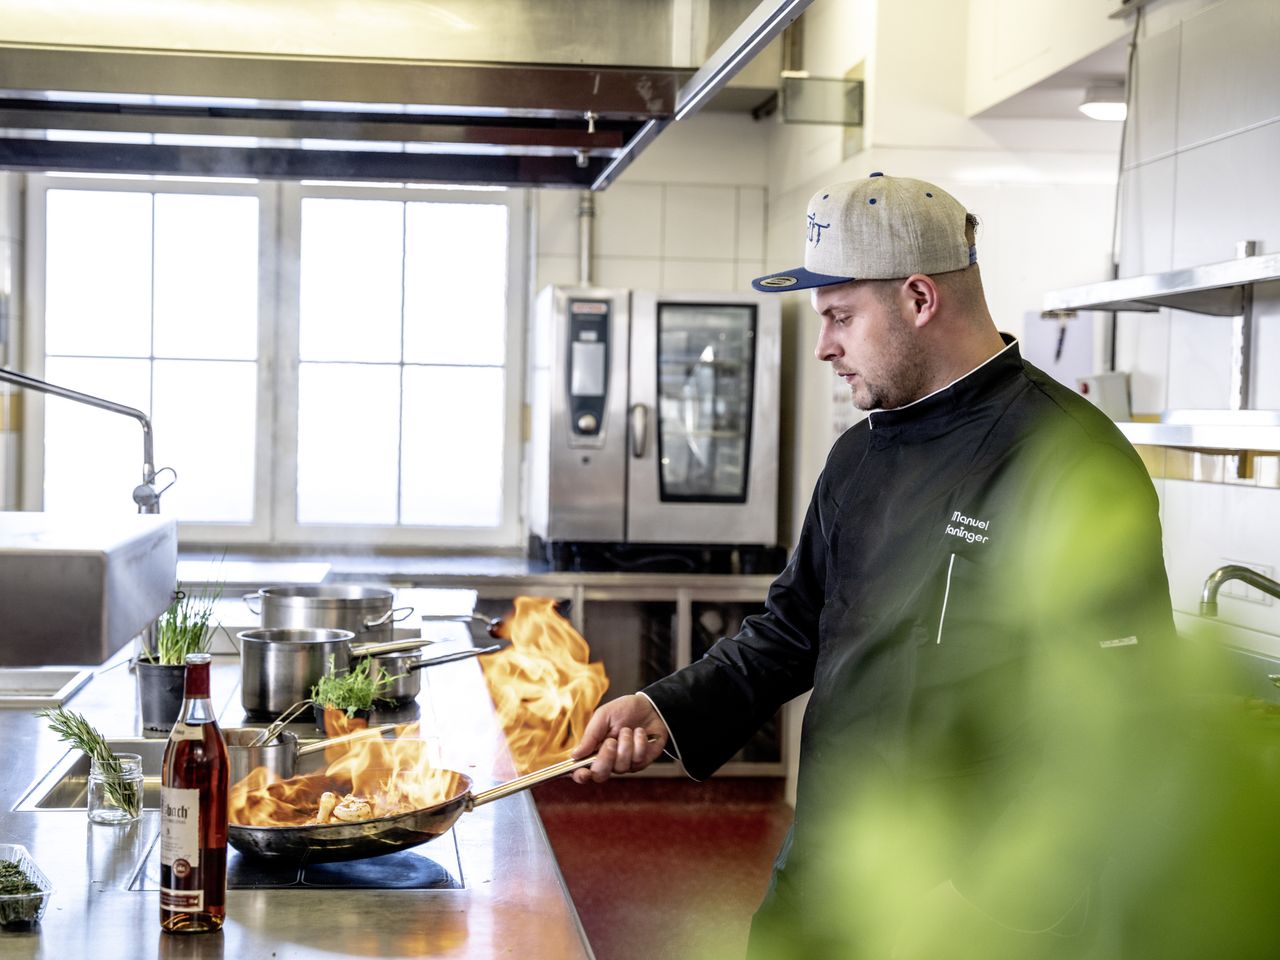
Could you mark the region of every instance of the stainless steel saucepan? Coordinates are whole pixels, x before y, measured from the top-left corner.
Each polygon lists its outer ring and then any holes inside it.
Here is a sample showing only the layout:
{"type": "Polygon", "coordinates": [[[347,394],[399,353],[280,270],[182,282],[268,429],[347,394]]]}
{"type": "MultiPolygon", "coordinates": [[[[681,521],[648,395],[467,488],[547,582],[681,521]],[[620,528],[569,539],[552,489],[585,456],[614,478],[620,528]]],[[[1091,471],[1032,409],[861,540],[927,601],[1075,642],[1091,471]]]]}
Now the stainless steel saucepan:
{"type": "Polygon", "coordinates": [[[298,737],[290,731],[279,731],[265,743],[255,744],[263,730],[256,728],[227,728],[222,730],[227,747],[230,763],[230,783],[235,785],[260,766],[267,769],[267,783],[291,778],[295,775],[298,759],[324,750],[330,747],[372,736],[380,736],[387,730],[395,728],[393,723],[373,727],[363,728],[341,736],[299,745],[298,737]]]}
{"type": "Polygon", "coordinates": [[[385,587],[350,584],[325,584],[321,585],[288,585],[263,588],[242,598],[254,613],[260,613],[262,628],[318,628],[350,630],[360,642],[385,642],[393,639],[394,624],[405,619],[413,613],[413,607],[394,607],[395,590],[385,587]],[[254,602],[260,603],[260,610],[254,608],[254,602]]]}
{"type": "Polygon", "coordinates": [[[299,701],[310,699],[312,686],[327,672],[331,656],[336,672],[348,669],[353,658],[420,648],[424,642],[420,637],[381,643],[355,643],[353,631],[321,628],[261,628],[238,632],[242,668],[241,685],[242,707],[252,719],[273,719],[299,701]]]}
{"type": "MultiPolygon", "coordinates": [[[[228,842],[243,854],[285,862],[316,863],[354,860],[386,854],[425,843],[447,832],[462,814],[482,804],[497,800],[588,765],[595,760],[594,756],[578,760],[567,760],[477,793],[472,793],[473,781],[464,774],[447,769],[446,799],[432,806],[380,818],[351,822],[278,827],[253,826],[231,823],[228,828],[228,842]]],[[[327,779],[320,775],[293,779],[293,783],[303,781],[317,797],[326,787],[327,779]]]]}

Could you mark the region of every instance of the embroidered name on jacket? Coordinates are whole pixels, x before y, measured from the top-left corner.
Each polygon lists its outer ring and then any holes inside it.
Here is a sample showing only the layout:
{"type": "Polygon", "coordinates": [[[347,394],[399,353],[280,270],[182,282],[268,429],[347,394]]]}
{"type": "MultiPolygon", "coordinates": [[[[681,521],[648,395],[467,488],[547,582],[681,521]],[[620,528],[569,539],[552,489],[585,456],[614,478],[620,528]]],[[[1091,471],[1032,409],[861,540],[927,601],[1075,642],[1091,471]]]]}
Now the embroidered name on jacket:
{"type": "Polygon", "coordinates": [[[946,534],[958,537],[969,543],[987,543],[991,537],[980,531],[987,531],[990,527],[990,521],[968,517],[959,511],[954,511],[946,527],[946,534]]]}

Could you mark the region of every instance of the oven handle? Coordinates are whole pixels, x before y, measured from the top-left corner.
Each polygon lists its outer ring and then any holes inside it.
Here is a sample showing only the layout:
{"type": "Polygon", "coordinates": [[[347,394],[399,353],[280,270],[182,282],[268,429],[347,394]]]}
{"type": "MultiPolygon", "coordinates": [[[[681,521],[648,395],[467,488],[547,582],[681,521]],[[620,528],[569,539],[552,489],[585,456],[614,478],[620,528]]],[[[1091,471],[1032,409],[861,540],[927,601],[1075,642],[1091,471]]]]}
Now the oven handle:
{"type": "Polygon", "coordinates": [[[643,457],[647,441],[647,407],[643,404],[632,404],[629,414],[631,431],[631,452],[633,457],[638,459],[643,457]]]}

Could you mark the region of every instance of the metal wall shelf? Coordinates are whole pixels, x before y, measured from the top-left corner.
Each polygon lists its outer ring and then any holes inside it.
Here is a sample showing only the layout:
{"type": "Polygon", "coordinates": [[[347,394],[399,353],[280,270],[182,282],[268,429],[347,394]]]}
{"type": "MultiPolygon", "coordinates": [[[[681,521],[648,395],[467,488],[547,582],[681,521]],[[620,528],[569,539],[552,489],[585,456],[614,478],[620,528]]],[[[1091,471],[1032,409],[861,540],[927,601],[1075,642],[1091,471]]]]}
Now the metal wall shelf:
{"type": "Polygon", "coordinates": [[[1260,453],[1280,453],[1280,411],[1247,410],[1233,411],[1197,410],[1197,411],[1168,411],[1160,422],[1118,422],[1117,426],[1130,442],[1136,445],[1176,447],[1209,452],[1231,452],[1252,451],[1260,453]]]}
{"type": "Polygon", "coordinates": [[[1280,279],[1280,253],[1241,257],[1216,263],[1158,273],[1101,282],[1047,293],[1044,300],[1044,313],[1054,315],[1084,310],[1152,312],[1165,307],[1225,317],[1241,315],[1247,308],[1247,293],[1254,284],[1280,279]]]}

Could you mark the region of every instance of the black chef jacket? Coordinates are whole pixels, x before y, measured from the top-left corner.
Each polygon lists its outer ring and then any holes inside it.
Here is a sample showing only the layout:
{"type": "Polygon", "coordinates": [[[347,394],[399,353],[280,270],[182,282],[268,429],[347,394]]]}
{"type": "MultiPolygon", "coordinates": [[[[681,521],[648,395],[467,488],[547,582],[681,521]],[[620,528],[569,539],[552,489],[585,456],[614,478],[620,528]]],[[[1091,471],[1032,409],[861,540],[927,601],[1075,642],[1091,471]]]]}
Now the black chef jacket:
{"type": "MultiPolygon", "coordinates": [[[[1013,818],[1049,757],[1057,791],[1089,794],[1076,809],[1115,804],[1121,786],[1113,777],[1125,760],[1102,749],[1116,733],[1097,720],[1111,709],[1088,698],[1127,694],[1140,680],[1143,657],[1173,632],[1155,492],[1139,457],[1107,416],[1022,359],[1008,336],[1005,349],[957,382],[905,407],[872,412],[838,439],[818,480],[796,550],[768,593],[764,613],[747,619],[738,635],[720,640],[704,658],[645,689],[666,723],[688,774],[705,778],[733,755],[786,701],[812,690],[802,727],[795,825],[774,882],[831,848],[832,819],[870,786],[942,809],[949,841],[932,866],[936,880],[962,883],[966,868],[1005,818],[1013,818]]],[[[1099,852],[1078,837],[1063,838],[1085,863],[1061,868],[1087,873],[1099,852]]]]}

